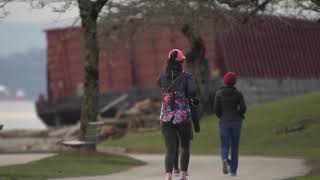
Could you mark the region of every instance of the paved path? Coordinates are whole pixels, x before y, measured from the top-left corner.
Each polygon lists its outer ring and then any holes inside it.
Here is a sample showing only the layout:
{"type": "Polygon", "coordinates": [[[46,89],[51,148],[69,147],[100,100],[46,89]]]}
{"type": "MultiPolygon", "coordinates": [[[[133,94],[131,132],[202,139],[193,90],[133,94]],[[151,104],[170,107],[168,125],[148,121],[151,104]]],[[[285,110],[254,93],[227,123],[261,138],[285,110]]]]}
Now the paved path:
{"type": "Polygon", "coordinates": [[[55,154],[48,153],[50,154],[45,153],[47,154],[6,154],[0,155],[0,166],[5,166],[10,165],[21,164],[28,163],[29,162],[38,160],[55,155],[55,154]]]}
{"type": "MultiPolygon", "coordinates": [[[[226,175],[222,175],[220,158],[216,156],[192,156],[189,171],[190,175],[189,180],[211,180],[215,179],[222,180],[232,179],[247,180],[272,180],[285,179],[287,178],[306,174],[310,169],[305,165],[305,161],[300,159],[273,158],[259,157],[240,157],[240,166],[237,178],[226,175]]],[[[163,156],[159,155],[131,155],[135,158],[139,159],[148,163],[148,165],[139,167],[133,168],[125,172],[115,174],[107,176],[86,177],[80,178],[68,178],[63,180],[137,180],[163,180],[163,156]]]]}

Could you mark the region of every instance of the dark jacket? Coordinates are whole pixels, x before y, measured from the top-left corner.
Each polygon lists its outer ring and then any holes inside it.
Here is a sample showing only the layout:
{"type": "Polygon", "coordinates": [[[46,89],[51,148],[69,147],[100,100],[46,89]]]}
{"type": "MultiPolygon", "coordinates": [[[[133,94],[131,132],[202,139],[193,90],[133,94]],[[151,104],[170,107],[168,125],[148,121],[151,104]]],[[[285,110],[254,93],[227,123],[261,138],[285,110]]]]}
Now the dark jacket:
{"type": "MultiPolygon", "coordinates": [[[[173,71],[169,74],[165,73],[161,74],[157,82],[157,86],[161,88],[163,93],[167,90],[169,86],[171,91],[183,91],[186,95],[189,100],[192,99],[196,99],[198,94],[198,89],[196,81],[194,79],[191,74],[185,72],[181,72],[173,71]],[[172,85],[171,87],[170,88],[171,83],[172,85]],[[172,83],[174,81],[173,85],[172,83]]],[[[199,119],[197,118],[191,118],[193,122],[195,128],[198,133],[199,129],[200,129],[199,124],[199,119]]]]}
{"type": "Polygon", "coordinates": [[[178,90],[185,91],[186,95],[187,93],[188,98],[193,98],[197,97],[197,86],[196,82],[192,76],[191,75],[191,74],[184,72],[176,72],[172,71],[174,72],[170,75],[169,76],[165,73],[161,74],[157,82],[158,88],[159,86],[162,90],[162,92],[166,91],[167,89],[177,77],[178,79],[173,84],[171,88],[171,90],[178,90]]]}
{"type": "Polygon", "coordinates": [[[239,121],[243,120],[244,119],[244,115],[246,111],[246,105],[242,93],[232,86],[225,86],[218,90],[215,97],[214,107],[214,111],[217,116],[219,117],[220,121],[220,122],[239,121]]]}

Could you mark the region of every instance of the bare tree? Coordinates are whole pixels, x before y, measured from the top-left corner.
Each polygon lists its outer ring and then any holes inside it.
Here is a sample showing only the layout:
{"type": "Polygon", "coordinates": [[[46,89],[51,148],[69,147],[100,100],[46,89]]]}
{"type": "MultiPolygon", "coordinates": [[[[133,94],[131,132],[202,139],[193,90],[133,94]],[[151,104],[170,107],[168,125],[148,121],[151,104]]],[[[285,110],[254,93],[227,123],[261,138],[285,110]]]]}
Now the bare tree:
{"type": "MultiPolygon", "coordinates": [[[[108,0],[69,0],[65,1],[61,0],[50,1],[40,0],[33,0],[29,1],[25,0],[26,3],[30,3],[29,5],[34,8],[43,8],[47,6],[52,7],[52,11],[61,13],[67,11],[70,6],[78,6],[80,11],[80,15],[84,38],[85,46],[85,50],[84,69],[85,73],[84,92],[81,115],[81,124],[80,139],[83,139],[86,133],[87,123],[91,121],[96,121],[97,117],[98,109],[98,98],[99,90],[98,92],[99,74],[98,70],[99,54],[99,48],[97,44],[97,22],[99,14],[104,6],[107,4],[108,0]],[[59,5],[57,6],[51,6],[53,2],[59,5]]],[[[15,0],[0,0],[0,7],[4,13],[3,14],[4,16],[8,13],[5,8],[8,3],[13,2],[18,2],[15,0]]]]}
{"type": "Polygon", "coordinates": [[[82,22],[82,27],[84,31],[85,49],[86,50],[85,55],[84,67],[85,71],[84,92],[81,116],[80,138],[84,138],[86,131],[87,123],[91,121],[96,121],[98,113],[99,76],[99,48],[97,42],[97,22],[98,16],[101,10],[108,1],[109,0],[99,0],[95,1],[82,0],[78,0],[78,4],[80,11],[80,15],[82,22]]]}

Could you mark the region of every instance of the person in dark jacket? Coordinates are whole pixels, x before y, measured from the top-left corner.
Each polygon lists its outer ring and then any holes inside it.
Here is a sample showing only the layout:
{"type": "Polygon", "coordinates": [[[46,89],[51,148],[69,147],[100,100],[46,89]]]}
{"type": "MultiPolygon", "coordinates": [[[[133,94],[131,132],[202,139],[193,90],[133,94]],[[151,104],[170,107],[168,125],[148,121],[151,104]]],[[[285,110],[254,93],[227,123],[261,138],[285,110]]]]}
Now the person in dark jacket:
{"type": "Polygon", "coordinates": [[[227,72],[224,76],[224,82],[225,86],[218,90],[215,97],[214,107],[214,111],[217,116],[220,120],[220,129],[221,151],[221,155],[223,163],[223,173],[227,175],[230,171],[231,176],[236,176],[238,167],[238,160],[240,137],[242,127],[242,123],[246,109],[246,105],[242,93],[235,88],[237,78],[235,73],[231,72],[227,72]],[[231,149],[231,160],[229,160],[229,155],[231,149]]]}
{"type": "MultiPolygon", "coordinates": [[[[190,152],[191,127],[191,113],[190,104],[197,96],[197,86],[195,81],[191,75],[183,71],[182,64],[186,58],[181,51],[177,49],[173,49],[170,53],[165,72],[161,74],[158,80],[158,85],[162,91],[162,104],[160,117],[161,123],[161,131],[164,138],[166,149],[165,162],[166,180],[172,180],[172,174],[176,150],[178,141],[177,138],[179,139],[181,149],[180,160],[180,174],[181,180],[186,180],[187,172],[189,164],[190,152]]],[[[199,122],[193,121],[196,133],[200,131],[199,122]]]]}

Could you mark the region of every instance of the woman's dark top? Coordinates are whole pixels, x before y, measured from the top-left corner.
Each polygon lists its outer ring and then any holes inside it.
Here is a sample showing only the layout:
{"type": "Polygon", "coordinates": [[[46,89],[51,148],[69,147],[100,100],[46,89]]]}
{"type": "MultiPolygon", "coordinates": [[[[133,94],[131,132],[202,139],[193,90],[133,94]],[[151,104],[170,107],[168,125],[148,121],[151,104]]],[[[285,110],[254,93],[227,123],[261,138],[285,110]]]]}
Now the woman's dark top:
{"type": "Polygon", "coordinates": [[[189,121],[191,114],[189,103],[190,99],[196,97],[197,93],[197,86],[195,81],[190,74],[183,72],[175,72],[173,70],[171,74],[165,73],[161,75],[157,82],[158,86],[162,89],[163,100],[162,105],[160,119],[164,122],[171,122],[174,124],[178,124],[187,121],[189,121]]]}
{"type": "Polygon", "coordinates": [[[214,105],[214,110],[215,114],[219,117],[220,121],[221,122],[240,121],[244,119],[244,115],[246,111],[246,105],[242,93],[232,86],[225,86],[218,90],[216,94],[214,105]]]}

